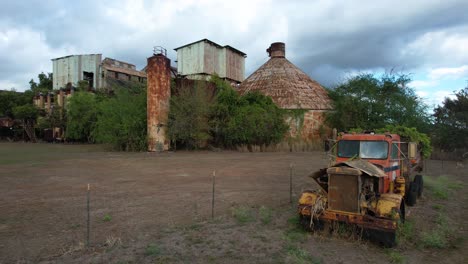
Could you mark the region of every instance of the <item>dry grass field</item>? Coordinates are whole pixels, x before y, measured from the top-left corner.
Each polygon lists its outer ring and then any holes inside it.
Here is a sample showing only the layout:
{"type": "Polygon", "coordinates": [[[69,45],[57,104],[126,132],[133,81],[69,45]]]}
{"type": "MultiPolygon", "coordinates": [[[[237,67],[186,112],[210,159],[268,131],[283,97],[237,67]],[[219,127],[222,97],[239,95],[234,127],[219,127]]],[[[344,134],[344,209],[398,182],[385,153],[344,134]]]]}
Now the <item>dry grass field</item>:
{"type": "Polygon", "coordinates": [[[468,167],[456,167],[456,162],[427,161],[425,171],[425,192],[417,205],[409,210],[406,223],[401,230],[397,248],[385,249],[364,240],[357,239],[344,228],[333,234],[309,233],[298,227],[294,201],[303,189],[315,188],[307,174],[328,164],[322,152],[281,153],[197,152],[137,153],[107,152],[99,145],[81,145],[0,143],[0,263],[467,263],[468,249],[467,235],[468,221],[468,203],[465,179],[468,175],[468,167]],[[86,206],[87,184],[90,184],[90,246],[86,247],[86,206]],[[212,172],[216,172],[214,219],[211,216],[212,172]],[[289,165],[293,163],[293,204],[289,202],[289,165]]]}

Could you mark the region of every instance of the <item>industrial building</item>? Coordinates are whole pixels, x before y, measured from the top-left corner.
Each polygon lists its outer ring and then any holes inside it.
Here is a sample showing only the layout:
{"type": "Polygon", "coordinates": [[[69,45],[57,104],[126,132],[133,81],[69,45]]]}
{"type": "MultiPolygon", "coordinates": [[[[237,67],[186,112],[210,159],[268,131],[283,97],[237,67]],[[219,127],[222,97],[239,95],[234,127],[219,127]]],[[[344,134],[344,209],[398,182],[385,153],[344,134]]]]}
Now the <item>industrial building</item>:
{"type": "Polygon", "coordinates": [[[207,39],[203,39],[174,49],[177,53],[177,67],[178,75],[189,79],[198,80],[208,80],[212,74],[216,74],[221,78],[234,84],[239,84],[244,80],[245,70],[245,62],[246,54],[228,45],[222,46],[214,42],[207,39]]]}
{"type": "Polygon", "coordinates": [[[270,59],[246,79],[238,88],[241,95],[251,91],[258,91],[272,98],[273,102],[280,108],[296,111],[296,116],[292,115],[287,121],[290,126],[290,137],[307,142],[321,142],[324,136],[326,129],[324,124],[325,114],[327,111],[332,110],[332,102],[326,91],[317,81],[313,80],[305,73],[289,61],[285,56],[285,44],[280,42],[275,42],[267,49],[270,59]],[[301,114],[298,117],[297,113],[301,114]]]}
{"type": "Polygon", "coordinates": [[[108,79],[127,81],[131,81],[146,82],[146,73],[143,71],[137,71],[135,65],[125,62],[109,58],[102,59],[102,54],[86,54],[82,55],[71,55],[52,59],[53,65],[53,89],[57,90],[61,88],[67,88],[76,87],[79,81],[88,81],[89,87],[95,89],[108,88],[108,79]]]}

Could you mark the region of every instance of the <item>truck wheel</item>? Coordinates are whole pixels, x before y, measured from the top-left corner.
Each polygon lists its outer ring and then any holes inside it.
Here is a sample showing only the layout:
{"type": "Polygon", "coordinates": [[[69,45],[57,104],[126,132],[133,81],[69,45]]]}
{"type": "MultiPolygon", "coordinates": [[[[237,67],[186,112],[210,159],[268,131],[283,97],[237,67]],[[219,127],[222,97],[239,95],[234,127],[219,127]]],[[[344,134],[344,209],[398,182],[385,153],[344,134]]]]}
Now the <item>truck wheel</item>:
{"type": "Polygon", "coordinates": [[[405,198],[406,200],[406,204],[409,206],[413,206],[417,203],[416,202],[418,191],[418,187],[416,183],[414,182],[410,182],[410,186],[406,194],[405,198]]]}
{"type": "Polygon", "coordinates": [[[418,198],[421,197],[423,190],[423,176],[421,175],[416,175],[414,179],[414,181],[418,187],[417,196],[418,198]]]}

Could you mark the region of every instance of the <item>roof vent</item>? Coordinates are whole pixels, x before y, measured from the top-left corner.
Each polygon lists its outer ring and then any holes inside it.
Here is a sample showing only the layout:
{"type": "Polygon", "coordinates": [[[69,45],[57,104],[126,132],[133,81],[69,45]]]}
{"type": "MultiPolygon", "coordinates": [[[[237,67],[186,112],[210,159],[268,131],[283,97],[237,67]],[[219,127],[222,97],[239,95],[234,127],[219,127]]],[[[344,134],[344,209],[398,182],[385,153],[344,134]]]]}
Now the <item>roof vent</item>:
{"type": "Polygon", "coordinates": [[[276,43],[272,43],[268,49],[266,50],[268,53],[270,57],[280,57],[284,58],[285,56],[285,43],[281,42],[274,42],[276,43]]]}

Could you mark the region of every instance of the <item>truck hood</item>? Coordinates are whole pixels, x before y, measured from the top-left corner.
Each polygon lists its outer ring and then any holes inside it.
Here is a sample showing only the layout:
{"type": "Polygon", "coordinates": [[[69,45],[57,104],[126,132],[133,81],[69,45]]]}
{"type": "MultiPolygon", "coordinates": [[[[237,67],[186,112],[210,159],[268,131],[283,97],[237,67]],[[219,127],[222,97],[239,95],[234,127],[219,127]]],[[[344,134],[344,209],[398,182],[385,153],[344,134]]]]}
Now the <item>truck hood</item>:
{"type": "Polygon", "coordinates": [[[385,177],[386,175],[384,171],[375,165],[365,160],[359,159],[355,160],[354,160],[338,163],[331,167],[327,170],[327,173],[333,173],[334,170],[339,167],[346,166],[357,169],[369,175],[369,176],[378,177],[385,177]]]}

